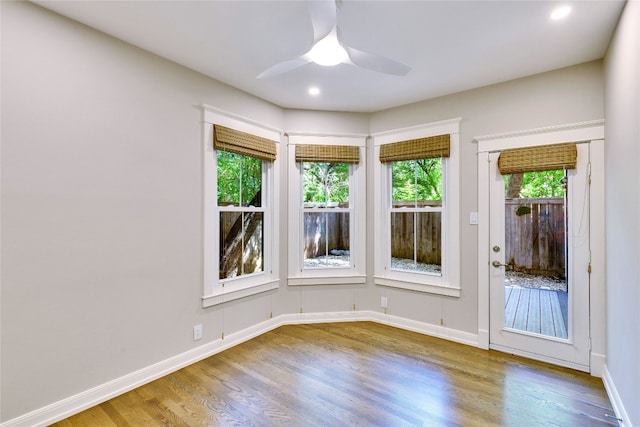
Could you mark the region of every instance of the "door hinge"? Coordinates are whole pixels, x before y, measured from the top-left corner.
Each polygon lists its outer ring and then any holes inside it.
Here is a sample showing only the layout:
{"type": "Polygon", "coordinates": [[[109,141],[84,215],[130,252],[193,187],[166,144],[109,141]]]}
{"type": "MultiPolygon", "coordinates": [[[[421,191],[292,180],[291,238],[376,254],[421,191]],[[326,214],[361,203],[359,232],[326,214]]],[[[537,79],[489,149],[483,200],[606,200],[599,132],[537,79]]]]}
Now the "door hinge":
{"type": "Polygon", "coordinates": [[[591,263],[588,263],[587,273],[588,272],[590,275],[592,271],[591,263]]]}

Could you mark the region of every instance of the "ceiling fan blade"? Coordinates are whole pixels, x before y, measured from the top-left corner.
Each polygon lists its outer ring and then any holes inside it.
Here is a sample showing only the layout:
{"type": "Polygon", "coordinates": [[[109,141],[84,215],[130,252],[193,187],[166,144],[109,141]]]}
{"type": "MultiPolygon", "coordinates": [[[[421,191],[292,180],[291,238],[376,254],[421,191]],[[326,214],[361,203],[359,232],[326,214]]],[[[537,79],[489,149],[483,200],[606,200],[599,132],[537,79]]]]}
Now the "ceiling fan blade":
{"type": "Polygon", "coordinates": [[[357,66],[374,71],[382,73],[403,76],[407,74],[411,69],[411,67],[407,65],[379,55],[366,52],[344,45],[343,45],[352,63],[357,66]]]}
{"type": "Polygon", "coordinates": [[[320,1],[310,1],[308,4],[314,34],[313,43],[314,44],[326,37],[337,25],[337,19],[336,0],[322,0],[320,1]]]}
{"type": "Polygon", "coordinates": [[[269,68],[258,75],[257,78],[260,79],[266,78],[285,73],[302,66],[310,62],[311,61],[304,56],[282,62],[281,62],[269,68]]]}

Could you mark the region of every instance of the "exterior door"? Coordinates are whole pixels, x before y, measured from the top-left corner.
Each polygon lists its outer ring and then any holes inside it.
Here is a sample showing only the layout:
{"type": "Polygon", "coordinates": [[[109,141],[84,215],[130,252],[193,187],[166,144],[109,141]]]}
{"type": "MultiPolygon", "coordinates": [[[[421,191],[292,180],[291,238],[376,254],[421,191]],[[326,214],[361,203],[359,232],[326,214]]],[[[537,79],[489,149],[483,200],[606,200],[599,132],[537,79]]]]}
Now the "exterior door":
{"type": "Polygon", "coordinates": [[[590,281],[590,251],[589,184],[590,178],[589,143],[577,144],[577,163],[574,169],[521,174],[502,175],[498,166],[499,152],[489,153],[489,310],[489,347],[495,349],[582,370],[589,371],[590,359],[589,301],[590,281]]]}

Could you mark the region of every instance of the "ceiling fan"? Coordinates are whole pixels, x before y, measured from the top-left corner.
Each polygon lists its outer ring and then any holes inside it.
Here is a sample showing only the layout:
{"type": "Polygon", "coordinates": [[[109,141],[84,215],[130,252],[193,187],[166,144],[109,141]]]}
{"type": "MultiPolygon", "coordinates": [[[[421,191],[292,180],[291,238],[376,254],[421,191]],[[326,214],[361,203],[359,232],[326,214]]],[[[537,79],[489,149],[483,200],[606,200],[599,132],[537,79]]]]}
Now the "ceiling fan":
{"type": "Polygon", "coordinates": [[[354,65],[359,67],[378,72],[392,75],[405,76],[412,67],[379,55],[359,50],[344,44],[342,40],[337,20],[337,9],[341,7],[342,0],[324,0],[308,2],[310,15],[313,28],[313,42],[309,51],[298,57],[276,64],[262,72],[256,77],[261,79],[270,77],[288,72],[311,62],[326,66],[333,66],[341,63],[354,65]]]}

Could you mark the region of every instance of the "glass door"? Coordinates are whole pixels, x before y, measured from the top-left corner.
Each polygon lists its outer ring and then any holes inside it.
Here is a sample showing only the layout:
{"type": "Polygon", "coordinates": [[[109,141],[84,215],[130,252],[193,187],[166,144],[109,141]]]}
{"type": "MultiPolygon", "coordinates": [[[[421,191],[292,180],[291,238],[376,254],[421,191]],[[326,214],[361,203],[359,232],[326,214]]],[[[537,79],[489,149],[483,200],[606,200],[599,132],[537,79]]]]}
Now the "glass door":
{"type": "Polygon", "coordinates": [[[498,165],[499,153],[491,153],[490,160],[490,346],[495,349],[586,370],[589,368],[589,273],[588,144],[578,144],[577,168],[506,174],[501,174],[498,165]]]}

